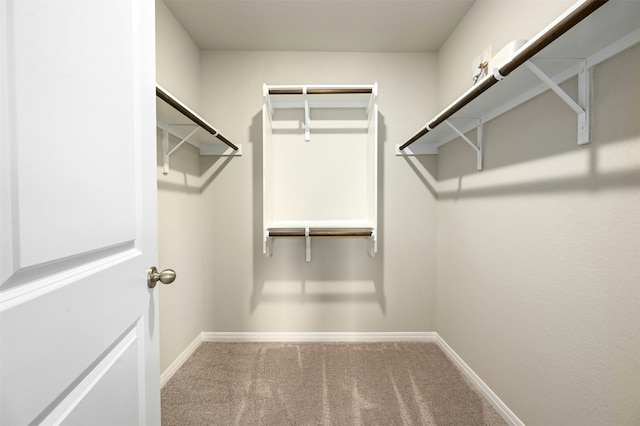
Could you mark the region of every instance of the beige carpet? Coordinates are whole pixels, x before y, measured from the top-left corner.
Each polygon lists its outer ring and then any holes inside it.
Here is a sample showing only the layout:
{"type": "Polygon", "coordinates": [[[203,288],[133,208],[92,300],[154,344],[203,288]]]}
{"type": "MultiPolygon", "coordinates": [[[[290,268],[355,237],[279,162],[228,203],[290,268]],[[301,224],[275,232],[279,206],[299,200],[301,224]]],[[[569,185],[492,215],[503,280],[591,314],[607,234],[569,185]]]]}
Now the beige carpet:
{"type": "Polygon", "coordinates": [[[503,425],[507,424],[489,404],[477,393],[437,346],[431,343],[203,343],[194,354],[162,389],[162,426],[215,425],[503,425]]]}

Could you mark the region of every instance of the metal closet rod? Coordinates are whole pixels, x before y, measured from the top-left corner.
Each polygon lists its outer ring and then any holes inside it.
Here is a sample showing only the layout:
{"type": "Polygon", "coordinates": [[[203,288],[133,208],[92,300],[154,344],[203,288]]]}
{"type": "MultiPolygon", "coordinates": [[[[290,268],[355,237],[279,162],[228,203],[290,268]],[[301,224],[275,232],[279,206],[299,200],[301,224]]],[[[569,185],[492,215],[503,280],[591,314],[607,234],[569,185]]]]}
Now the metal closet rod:
{"type": "MultiPolygon", "coordinates": [[[[372,94],[372,88],[308,88],[306,92],[308,95],[323,94],[372,94]]],[[[303,88],[288,88],[286,89],[269,89],[269,95],[303,95],[303,88]]]]}
{"type": "Polygon", "coordinates": [[[208,132],[234,150],[237,151],[239,148],[198,116],[176,99],[156,85],[156,95],[161,99],[199,126],[208,132]]]}
{"type": "Polygon", "coordinates": [[[557,39],[600,7],[610,0],[587,0],[546,32],[543,36],[532,42],[524,49],[498,70],[500,80],[496,77],[495,73],[475,87],[465,95],[444,110],[405,143],[398,148],[403,150],[442,123],[481,94],[531,58],[551,43],[557,39]]]}
{"type": "MultiPolygon", "coordinates": [[[[309,230],[309,237],[371,237],[373,231],[346,231],[324,230],[309,230]]],[[[269,230],[269,237],[306,237],[305,230],[301,229],[302,230],[269,230]]]]}

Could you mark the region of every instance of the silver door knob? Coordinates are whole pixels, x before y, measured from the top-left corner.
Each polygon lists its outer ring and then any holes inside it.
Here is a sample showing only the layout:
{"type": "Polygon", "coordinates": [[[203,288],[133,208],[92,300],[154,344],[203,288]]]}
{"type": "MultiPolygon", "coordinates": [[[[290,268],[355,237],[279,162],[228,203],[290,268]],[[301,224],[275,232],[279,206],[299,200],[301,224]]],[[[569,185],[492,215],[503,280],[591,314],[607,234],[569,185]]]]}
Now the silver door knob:
{"type": "Polygon", "coordinates": [[[176,272],[171,269],[166,269],[158,273],[156,266],[152,266],[148,271],[147,279],[147,283],[149,288],[154,288],[159,280],[162,284],[170,284],[175,280],[176,276],[176,272]]]}

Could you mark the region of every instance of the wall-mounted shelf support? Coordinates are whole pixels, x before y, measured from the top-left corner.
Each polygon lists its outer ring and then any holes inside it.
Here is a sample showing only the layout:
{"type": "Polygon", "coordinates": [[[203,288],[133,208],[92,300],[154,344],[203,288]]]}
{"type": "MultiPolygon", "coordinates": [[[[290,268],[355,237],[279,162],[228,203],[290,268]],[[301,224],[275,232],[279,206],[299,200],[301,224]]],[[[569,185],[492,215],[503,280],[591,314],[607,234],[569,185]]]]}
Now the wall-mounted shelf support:
{"type": "Polygon", "coordinates": [[[266,257],[271,257],[273,253],[273,238],[270,238],[269,231],[267,230],[264,235],[263,242],[263,252],[266,257]]]}
{"type": "Polygon", "coordinates": [[[368,240],[368,253],[370,257],[375,257],[375,253],[377,252],[377,243],[376,232],[377,231],[373,230],[368,240]]]}
{"type": "Polygon", "coordinates": [[[163,168],[163,174],[167,175],[169,171],[169,160],[171,155],[186,142],[198,148],[200,155],[231,156],[242,156],[242,145],[235,145],[201,117],[174,96],[158,85],[156,85],[156,95],[164,102],[157,102],[156,106],[157,112],[157,127],[162,130],[163,168]],[[169,138],[170,134],[181,140],[173,149],[169,149],[169,138]],[[216,143],[212,140],[212,136],[224,144],[216,143]],[[203,132],[198,133],[199,129],[205,130],[207,134],[203,132]]]}
{"type": "Polygon", "coordinates": [[[306,227],[305,230],[306,250],[306,262],[311,262],[311,243],[310,232],[309,227],[306,227]]]}
{"type": "Polygon", "coordinates": [[[176,125],[166,124],[158,121],[157,126],[162,132],[163,175],[168,175],[170,168],[170,156],[186,143],[199,148],[199,155],[226,156],[242,156],[242,144],[238,145],[235,150],[225,145],[208,142],[196,137],[202,128],[198,126],[181,124],[176,125]],[[169,147],[169,135],[172,135],[181,140],[171,149],[169,147]]]}
{"type": "Polygon", "coordinates": [[[169,150],[169,135],[170,133],[168,124],[161,127],[162,132],[163,164],[163,174],[168,176],[169,168],[169,163],[170,157],[183,143],[188,142],[191,137],[201,128],[197,127],[179,142],[173,149],[169,150]]]}
{"type": "Polygon", "coordinates": [[[304,105],[305,123],[305,141],[308,142],[310,141],[310,117],[309,100],[307,94],[307,88],[305,85],[303,88],[304,105]]]}
{"type": "Polygon", "coordinates": [[[482,120],[479,119],[477,123],[477,145],[467,138],[466,135],[451,123],[450,120],[445,120],[445,123],[461,138],[469,144],[473,148],[476,153],[477,157],[477,165],[476,163],[477,170],[482,170],[483,146],[483,127],[482,120]]]}
{"type": "Polygon", "coordinates": [[[270,115],[271,116],[273,116],[275,111],[274,110],[270,97],[270,92],[268,86],[265,84],[263,84],[263,105],[267,108],[270,115]]]}
{"type": "Polygon", "coordinates": [[[586,60],[581,60],[580,67],[578,74],[578,103],[554,82],[552,78],[547,75],[543,71],[530,61],[525,62],[526,67],[553,91],[570,107],[577,113],[578,121],[578,145],[590,143],[590,125],[589,121],[590,113],[590,101],[591,72],[587,67],[586,60]]]}

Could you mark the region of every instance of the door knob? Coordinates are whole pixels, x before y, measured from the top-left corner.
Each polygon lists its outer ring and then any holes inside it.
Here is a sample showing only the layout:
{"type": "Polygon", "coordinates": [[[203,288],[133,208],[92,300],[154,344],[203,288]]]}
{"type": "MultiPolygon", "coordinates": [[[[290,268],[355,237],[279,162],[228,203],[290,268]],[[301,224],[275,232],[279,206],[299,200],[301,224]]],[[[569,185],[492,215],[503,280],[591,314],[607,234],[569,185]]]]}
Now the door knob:
{"type": "Polygon", "coordinates": [[[147,283],[149,288],[154,288],[159,280],[164,284],[170,284],[175,280],[176,276],[176,272],[171,269],[166,269],[158,273],[156,266],[152,266],[148,271],[147,279],[147,283]]]}

